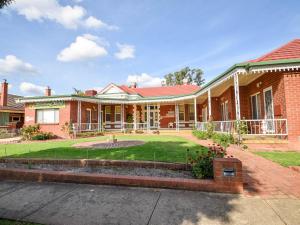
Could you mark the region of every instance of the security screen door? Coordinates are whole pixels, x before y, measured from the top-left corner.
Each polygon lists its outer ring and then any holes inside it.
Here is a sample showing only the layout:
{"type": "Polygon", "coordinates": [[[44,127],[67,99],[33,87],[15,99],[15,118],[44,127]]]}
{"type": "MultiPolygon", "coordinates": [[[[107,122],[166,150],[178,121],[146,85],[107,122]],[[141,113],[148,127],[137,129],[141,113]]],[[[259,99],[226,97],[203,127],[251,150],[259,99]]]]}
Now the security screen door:
{"type": "Polygon", "coordinates": [[[265,114],[265,118],[267,119],[266,124],[266,132],[269,133],[274,133],[275,129],[274,118],[273,99],[272,94],[272,90],[273,89],[269,88],[265,90],[264,91],[264,96],[265,114]]]}

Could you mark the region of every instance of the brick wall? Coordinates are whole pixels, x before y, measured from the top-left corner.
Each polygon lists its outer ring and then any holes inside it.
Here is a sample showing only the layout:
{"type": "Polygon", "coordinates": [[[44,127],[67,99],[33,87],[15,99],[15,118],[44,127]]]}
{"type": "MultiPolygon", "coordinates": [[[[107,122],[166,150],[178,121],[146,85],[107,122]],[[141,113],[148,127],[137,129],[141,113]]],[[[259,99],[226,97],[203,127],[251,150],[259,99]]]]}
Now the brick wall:
{"type": "MultiPolygon", "coordinates": [[[[163,128],[168,128],[168,124],[172,122],[173,123],[175,123],[176,119],[175,118],[175,105],[161,105],[160,108],[160,127],[163,128]],[[170,112],[170,111],[174,112],[174,116],[167,116],[168,112],[170,112]]],[[[174,127],[175,129],[175,124],[174,127]]]]}
{"type": "Polygon", "coordinates": [[[283,73],[284,86],[285,94],[286,110],[285,112],[288,120],[288,124],[289,140],[298,140],[299,142],[300,130],[300,103],[299,105],[300,97],[300,72],[285,72],[287,73],[283,73]]]}

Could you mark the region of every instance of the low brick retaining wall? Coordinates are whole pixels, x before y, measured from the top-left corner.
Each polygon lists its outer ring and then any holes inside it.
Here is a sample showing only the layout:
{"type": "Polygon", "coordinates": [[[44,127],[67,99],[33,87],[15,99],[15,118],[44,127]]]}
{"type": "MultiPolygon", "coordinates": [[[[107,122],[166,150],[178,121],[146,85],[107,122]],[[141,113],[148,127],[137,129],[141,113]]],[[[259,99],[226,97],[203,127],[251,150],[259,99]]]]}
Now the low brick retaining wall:
{"type": "Polygon", "coordinates": [[[5,163],[28,164],[41,164],[58,165],[62,165],[74,167],[99,167],[106,166],[123,167],[127,167],[136,168],[134,167],[149,168],[166,169],[173,170],[189,170],[191,169],[190,165],[181,163],[168,163],[162,162],[144,161],[122,160],[92,160],[88,159],[72,160],[59,159],[55,160],[51,159],[37,159],[17,158],[0,158],[0,163],[5,163]]]}
{"type": "MultiPolygon", "coordinates": [[[[227,159],[214,159],[214,179],[208,180],[191,179],[171,178],[140,176],[130,176],[116,175],[102,174],[80,173],[72,173],[60,171],[46,171],[42,170],[16,169],[4,168],[0,169],[0,180],[20,180],[25,181],[48,182],[60,182],[77,183],[96,184],[119,185],[144,187],[161,188],[168,188],[201,191],[232,193],[240,193],[243,191],[242,170],[242,165],[240,161],[236,159],[231,158],[227,159]],[[230,176],[224,175],[226,171],[234,171],[234,174],[229,174],[230,176]]],[[[66,160],[70,163],[75,160],[66,160]]],[[[12,159],[0,159],[6,161],[12,159]]],[[[37,162],[37,160],[32,160],[32,162],[37,162]]],[[[108,161],[112,163],[116,161],[108,161]]],[[[60,162],[62,160],[55,160],[60,162]]]]}

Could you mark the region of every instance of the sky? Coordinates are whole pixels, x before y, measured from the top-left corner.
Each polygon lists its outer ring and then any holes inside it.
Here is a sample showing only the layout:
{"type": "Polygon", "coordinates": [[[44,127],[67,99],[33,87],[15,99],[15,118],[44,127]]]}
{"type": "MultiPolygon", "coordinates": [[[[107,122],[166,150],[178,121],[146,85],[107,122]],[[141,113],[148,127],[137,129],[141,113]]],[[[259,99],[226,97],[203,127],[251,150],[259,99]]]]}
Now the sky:
{"type": "Polygon", "coordinates": [[[55,94],[68,94],[73,93],[73,88],[82,90],[93,89],[100,90],[110,83],[121,84],[128,84],[137,80],[139,87],[156,86],[160,85],[164,75],[179,70],[184,67],[199,68],[203,70],[205,81],[208,82],[234,64],[255,58],[296,38],[300,38],[300,0],[254,0],[250,1],[232,0],[205,1],[199,0],[184,1],[180,0],[44,0],[16,0],[12,5],[0,10],[0,79],[7,79],[10,85],[9,93],[27,96],[42,95],[46,86],[50,86],[55,94]]]}

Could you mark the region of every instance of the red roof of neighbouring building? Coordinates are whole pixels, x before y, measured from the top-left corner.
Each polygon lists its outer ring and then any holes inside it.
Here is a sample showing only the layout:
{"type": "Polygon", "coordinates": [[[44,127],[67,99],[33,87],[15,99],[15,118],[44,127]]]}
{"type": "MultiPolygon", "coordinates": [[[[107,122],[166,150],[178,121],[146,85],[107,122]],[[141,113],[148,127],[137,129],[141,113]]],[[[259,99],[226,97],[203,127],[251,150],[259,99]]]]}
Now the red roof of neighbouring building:
{"type": "Polygon", "coordinates": [[[168,96],[174,96],[191,94],[201,89],[200,88],[200,87],[196,85],[192,85],[188,84],[186,85],[164,86],[160,87],[155,87],[135,88],[131,88],[125,85],[119,86],[122,90],[130,94],[138,94],[144,97],[149,97],[168,96]]]}
{"type": "Polygon", "coordinates": [[[275,60],[289,59],[293,59],[300,58],[300,39],[295,39],[280,47],[258,58],[253,60],[250,60],[250,62],[259,62],[275,60]]]}

